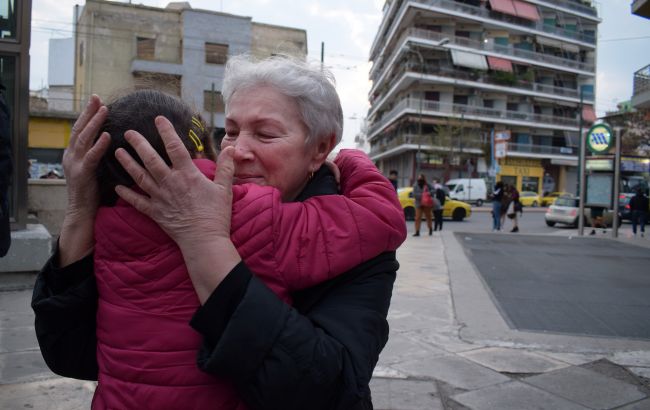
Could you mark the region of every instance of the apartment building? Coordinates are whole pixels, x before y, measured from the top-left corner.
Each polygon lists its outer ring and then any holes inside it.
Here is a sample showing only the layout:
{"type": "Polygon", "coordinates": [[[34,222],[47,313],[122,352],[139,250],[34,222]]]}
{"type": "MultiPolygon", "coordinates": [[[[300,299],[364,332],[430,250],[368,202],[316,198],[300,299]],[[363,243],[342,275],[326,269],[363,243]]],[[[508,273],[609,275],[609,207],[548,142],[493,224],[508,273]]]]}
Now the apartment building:
{"type": "Polygon", "coordinates": [[[385,3],[382,20],[369,54],[372,62],[368,137],[371,147],[370,155],[382,171],[397,169],[402,177],[400,186],[412,184],[418,172],[443,181],[453,177],[470,177],[491,176],[514,185],[519,189],[540,192],[557,190],[576,191],[579,133],[594,121],[597,28],[600,21],[594,6],[586,0],[393,0],[385,3]],[[493,137],[507,138],[507,150],[499,149],[494,160],[493,137]]]}
{"type": "Polygon", "coordinates": [[[246,53],[259,57],[280,53],[305,58],[307,53],[306,30],[252,22],[250,17],[205,10],[193,9],[188,2],[173,2],[162,8],[100,0],[88,0],[79,14],[76,25],[75,102],[77,111],[93,92],[105,99],[138,87],[153,87],[173,93],[196,107],[208,124],[214,129],[223,128],[224,120],[224,108],[220,93],[225,64],[229,56],[246,53]]]}

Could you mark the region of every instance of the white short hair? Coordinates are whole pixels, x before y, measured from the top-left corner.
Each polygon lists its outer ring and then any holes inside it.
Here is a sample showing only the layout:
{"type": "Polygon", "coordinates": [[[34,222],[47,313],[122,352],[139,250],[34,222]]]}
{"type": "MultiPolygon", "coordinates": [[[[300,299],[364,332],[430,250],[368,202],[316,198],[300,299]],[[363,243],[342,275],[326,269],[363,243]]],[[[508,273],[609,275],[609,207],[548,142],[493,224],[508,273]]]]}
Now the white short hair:
{"type": "Polygon", "coordinates": [[[270,86],[286,96],[294,99],[299,107],[301,118],[308,131],[306,138],[306,144],[317,144],[335,134],[337,144],[342,140],[343,116],[340,100],[335,88],[335,80],[332,73],[319,65],[313,65],[291,57],[283,56],[276,56],[257,61],[246,55],[230,57],[226,66],[222,90],[224,101],[227,108],[235,92],[239,90],[260,86],[270,86]]]}

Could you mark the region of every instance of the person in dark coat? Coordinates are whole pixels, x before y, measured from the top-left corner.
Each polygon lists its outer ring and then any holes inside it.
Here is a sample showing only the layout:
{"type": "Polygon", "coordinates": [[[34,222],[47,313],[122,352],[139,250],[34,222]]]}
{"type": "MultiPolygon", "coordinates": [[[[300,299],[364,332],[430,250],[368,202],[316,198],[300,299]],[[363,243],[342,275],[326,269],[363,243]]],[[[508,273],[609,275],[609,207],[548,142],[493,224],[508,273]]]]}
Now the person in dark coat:
{"type": "MultiPolygon", "coordinates": [[[[189,324],[204,338],[196,361],[201,370],[232,382],[249,409],[372,409],[369,382],[380,353],[388,339],[387,315],[398,264],[395,252],[386,252],[329,281],[293,294],[293,307],[283,302],[242,263],[230,238],[231,190],[229,184],[234,172],[234,182],[252,182],[277,187],[286,201],[302,201],[313,196],[336,194],[335,184],[324,183],[334,177],[322,163],[341,136],[342,116],[339,99],[326,74],[319,67],[297,73],[285,59],[277,58],[270,62],[252,63],[233,57],[229,62],[224,82],[227,133],[221,146],[234,161],[220,162],[214,182],[197,173],[172,127],[157,119],[158,130],[163,137],[173,168],[169,167],[142,137],[131,133],[127,138],[140,158],[148,158],[144,166],[123,150],[115,152],[120,162],[147,196],[126,187],[117,187],[118,195],[157,222],[179,246],[201,304],[189,324]],[[264,86],[229,71],[229,67],[254,75],[262,68],[277,67],[272,77],[292,81],[292,86],[309,85],[308,89],[324,90],[317,113],[303,119],[300,99],[268,84],[269,76],[263,74],[264,86]],[[309,119],[329,136],[325,144],[309,142],[309,119]]],[[[32,299],[38,343],[48,367],[59,375],[90,380],[97,379],[96,338],[97,289],[93,269],[92,241],[97,189],[94,173],[98,160],[107,151],[109,139],[104,134],[92,143],[106,116],[106,109],[95,95],[76,123],[63,162],[69,191],[67,211],[56,251],[38,275],[32,299]]],[[[401,209],[396,205],[394,217],[404,219],[401,209]]]]}
{"type": "Polygon", "coordinates": [[[495,186],[491,196],[492,202],[493,231],[501,231],[501,221],[502,205],[502,201],[504,197],[504,184],[500,181],[495,184],[495,186]]]}
{"type": "Polygon", "coordinates": [[[650,207],[648,198],[645,193],[642,187],[638,187],[635,195],[630,200],[630,207],[632,214],[632,225],[633,233],[636,237],[637,233],[637,225],[640,225],[640,233],[641,237],[644,237],[645,231],[645,224],[648,217],[648,212],[650,207]]]}
{"type": "Polygon", "coordinates": [[[397,192],[398,186],[398,174],[397,170],[390,170],[389,172],[389,176],[388,178],[391,183],[397,192]]]}
{"type": "Polygon", "coordinates": [[[12,166],[11,143],[10,111],[4,96],[5,88],[0,81],[0,257],[4,257],[7,253],[10,247],[11,242],[8,188],[9,189],[13,167],[12,166]]]}

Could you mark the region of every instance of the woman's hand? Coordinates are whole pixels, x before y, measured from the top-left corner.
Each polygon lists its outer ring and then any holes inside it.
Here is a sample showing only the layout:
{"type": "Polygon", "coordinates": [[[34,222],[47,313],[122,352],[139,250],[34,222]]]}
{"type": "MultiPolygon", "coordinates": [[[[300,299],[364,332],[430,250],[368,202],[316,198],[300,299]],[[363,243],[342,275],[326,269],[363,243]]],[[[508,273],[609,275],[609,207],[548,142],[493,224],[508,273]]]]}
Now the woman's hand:
{"type": "Polygon", "coordinates": [[[99,200],[96,173],[97,166],[110,144],[110,137],[105,133],[93,144],[95,138],[106,118],[108,111],[97,95],[93,95],[82,113],[73,126],[68,147],[65,151],[63,157],[63,165],[66,181],[68,197],[68,204],[61,230],[59,241],[60,260],[58,264],[62,267],[80,259],[92,249],[94,243],[93,234],[94,220],[99,200]]]}
{"type": "Polygon", "coordinates": [[[230,239],[230,223],[232,208],[232,180],[234,173],[232,154],[234,148],[230,147],[223,150],[219,157],[219,165],[213,182],[206,178],[193,163],[189,153],[176,133],[171,123],[165,117],[157,117],[155,122],[172,164],[171,169],[141,134],[130,130],[124,135],[142,160],[144,167],[140,166],[124,149],[117,149],[116,157],[135,182],[148,196],[142,195],[124,186],[115,187],[118,195],[137,209],[154,220],[177,244],[182,252],[196,291],[202,303],[241,259],[230,239]]]}

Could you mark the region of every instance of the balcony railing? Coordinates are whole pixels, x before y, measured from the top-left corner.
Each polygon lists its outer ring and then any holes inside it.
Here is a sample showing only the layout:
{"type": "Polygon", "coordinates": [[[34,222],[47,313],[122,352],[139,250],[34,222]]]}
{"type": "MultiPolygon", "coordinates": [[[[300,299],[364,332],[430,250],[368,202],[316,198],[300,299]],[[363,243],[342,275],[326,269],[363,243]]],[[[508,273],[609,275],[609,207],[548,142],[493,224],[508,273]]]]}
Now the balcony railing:
{"type": "Polygon", "coordinates": [[[474,136],[464,135],[458,141],[454,141],[452,147],[448,142],[442,142],[434,135],[424,135],[420,136],[413,134],[405,134],[397,137],[386,143],[379,142],[372,147],[370,151],[370,156],[376,155],[398,147],[402,145],[418,145],[418,141],[423,149],[435,149],[440,151],[474,152],[478,149],[482,149],[483,143],[480,139],[474,136]],[[462,144],[462,149],[458,144],[462,144]]]}
{"type": "Polygon", "coordinates": [[[452,44],[473,49],[497,54],[508,57],[516,57],[528,60],[533,63],[540,62],[574,69],[592,73],[595,73],[595,65],[593,64],[532,51],[516,48],[512,45],[502,45],[494,43],[487,43],[428,30],[413,28],[409,28],[403,33],[395,44],[398,45],[388,58],[384,59],[380,64],[374,65],[370,73],[371,80],[375,80],[387,62],[391,61],[396,54],[400,52],[400,45],[404,42],[407,37],[412,37],[439,42],[444,40],[448,40],[448,44],[452,44]]]}
{"type": "MultiPolygon", "coordinates": [[[[372,113],[381,106],[381,101],[397,83],[402,77],[404,73],[411,72],[419,76],[423,74],[433,75],[447,78],[455,80],[465,80],[470,82],[469,86],[479,88],[486,84],[545,94],[547,98],[554,98],[558,96],[576,99],[580,99],[580,92],[578,89],[559,87],[540,83],[517,80],[509,83],[505,83],[487,73],[483,74],[467,72],[458,70],[452,66],[430,65],[425,65],[424,69],[417,64],[411,63],[400,66],[383,89],[384,91],[375,98],[371,110],[372,113]]],[[[593,101],[594,97],[593,93],[584,93],[583,98],[587,101],[593,101]]]]}
{"type": "Polygon", "coordinates": [[[449,116],[457,118],[465,117],[466,118],[479,119],[484,118],[489,121],[500,123],[525,122],[538,127],[542,126],[546,128],[559,127],[568,127],[577,129],[579,125],[578,118],[571,118],[514,111],[502,110],[466,105],[423,100],[412,98],[406,98],[398,102],[395,107],[385,114],[382,119],[376,122],[369,127],[368,134],[371,138],[375,134],[398,117],[402,112],[407,110],[413,113],[419,113],[421,102],[422,106],[422,113],[425,115],[430,115],[449,116]]]}
{"type": "Polygon", "coordinates": [[[650,90],[650,65],[649,65],[635,72],[634,76],[633,85],[633,95],[637,95],[650,90]]]}
{"type": "MultiPolygon", "coordinates": [[[[396,15],[399,16],[413,3],[421,4],[427,6],[441,8],[449,11],[462,13],[467,16],[472,16],[512,25],[519,26],[523,29],[533,30],[542,33],[563,37],[568,40],[578,41],[587,44],[596,46],[596,39],[594,35],[579,32],[545,24],[543,21],[532,21],[490,10],[483,7],[474,6],[449,0],[405,0],[396,15]]],[[[388,28],[386,36],[395,30],[395,25],[399,22],[397,17],[388,28]]],[[[383,41],[384,45],[387,42],[383,41]]]]}
{"type": "Polygon", "coordinates": [[[573,147],[560,147],[544,145],[529,144],[517,143],[508,143],[508,151],[523,153],[545,154],[574,156],[577,155],[577,149],[573,147]]]}
{"type": "MultiPolygon", "coordinates": [[[[371,157],[403,145],[417,145],[419,139],[421,146],[426,149],[432,147],[444,150],[452,150],[461,151],[458,145],[449,148],[448,144],[439,143],[435,136],[423,135],[420,140],[417,135],[410,134],[406,134],[395,138],[387,143],[383,143],[379,142],[372,147],[369,154],[371,157]]],[[[508,151],[520,153],[573,156],[577,156],[577,149],[574,147],[560,147],[534,144],[512,143],[508,143],[508,151]]],[[[478,138],[473,138],[463,134],[462,141],[462,150],[481,149],[483,144],[478,138]]]]}
{"type": "Polygon", "coordinates": [[[547,7],[551,8],[560,7],[578,12],[580,13],[597,17],[597,11],[594,7],[583,4],[575,0],[544,0],[539,3],[546,3],[547,7]]]}

